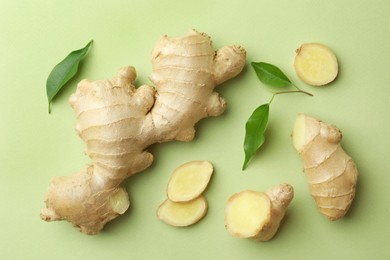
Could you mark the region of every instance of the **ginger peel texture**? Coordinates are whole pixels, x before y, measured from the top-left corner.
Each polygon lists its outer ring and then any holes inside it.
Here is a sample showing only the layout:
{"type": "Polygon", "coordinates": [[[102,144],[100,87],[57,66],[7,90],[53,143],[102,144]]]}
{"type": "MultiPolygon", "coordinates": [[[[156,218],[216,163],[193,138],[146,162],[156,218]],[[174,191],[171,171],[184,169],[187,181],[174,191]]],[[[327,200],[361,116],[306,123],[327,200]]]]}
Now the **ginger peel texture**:
{"type": "Polygon", "coordinates": [[[331,220],[336,220],[342,218],[348,211],[355,196],[358,173],[357,167],[352,159],[343,149],[340,143],[342,138],[342,133],[336,126],[326,123],[304,114],[299,114],[296,119],[292,136],[293,145],[298,152],[302,159],[304,171],[306,175],[309,186],[310,192],[314,199],[320,212],[331,220]]]}

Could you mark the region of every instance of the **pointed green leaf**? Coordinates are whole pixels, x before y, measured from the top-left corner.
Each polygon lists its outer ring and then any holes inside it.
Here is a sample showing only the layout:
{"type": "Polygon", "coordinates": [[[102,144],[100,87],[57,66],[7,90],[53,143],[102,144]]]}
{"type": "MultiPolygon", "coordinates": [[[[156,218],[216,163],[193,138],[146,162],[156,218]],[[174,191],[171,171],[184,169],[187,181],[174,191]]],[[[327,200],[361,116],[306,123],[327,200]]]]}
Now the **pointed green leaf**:
{"type": "Polygon", "coordinates": [[[242,169],[245,170],[250,160],[255,154],[258,149],[262,146],[265,140],[264,135],[267,127],[269,114],[269,103],[262,105],[255,109],[255,110],[252,114],[248,120],[246,124],[246,133],[244,143],[245,160],[242,169]]]}
{"type": "Polygon", "coordinates": [[[63,60],[55,66],[49,75],[46,84],[46,88],[47,96],[49,104],[49,114],[51,111],[51,104],[53,99],[64,85],[77,73],[79,64],[81,60],[85,57],[93,41],[91,40],[84,48],[77,50],[73,51],[63,60]]]}
{"type": "Polygon", "coordinates": [[[262,62],[252,62],[251,64],[255,71],[260,81],[268,85],[278,87],[282,87],[287,86],[291,84],[291,82],[283,72],[277,67],[271,64],[266,63],[262,62]]]}

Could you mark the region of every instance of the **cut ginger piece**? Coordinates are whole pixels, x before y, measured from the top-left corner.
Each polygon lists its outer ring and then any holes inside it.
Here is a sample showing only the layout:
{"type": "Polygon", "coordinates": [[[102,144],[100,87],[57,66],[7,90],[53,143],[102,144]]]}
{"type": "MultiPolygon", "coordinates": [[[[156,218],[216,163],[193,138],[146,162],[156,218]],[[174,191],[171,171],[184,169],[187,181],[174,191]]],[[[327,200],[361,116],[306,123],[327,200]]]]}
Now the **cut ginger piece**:
{"type": "Polygon", "coordinates": [[[294,67],[297,74],[304,82],[310,85],[317,86],[322,86],[327,84],[333,81],[336,77],[338,73],[338,62],[336,57],[334,53],[326,46],[322,44],[318,43],[304,43],[297,49],[294,63],[294,67]]]}
{"type": "Polygon", "coordinates": [[[284,216],[287,208],[291,201],[294,195],[293,187],[288,184],[281,184],[270,188],[270,189],[265,192],[260,192],[249,190],[242,191],[231,196],[228,200],[225,209],[225,226],[229,233],[233,236],[241,238],[250,238],[262,241],[267,241],[273,238],[279,227],[280,223],[284,216]]]}
{"type": "Polygon", "coordinates": [[[118,188],[110,197],[109,202],[111,207],[113,211],[119,214],[124,214],[129,207],[130,206],[130,202],[128,196],[128,194],[124,188],[118,188]]]}
{"type": "Polygon", "coordinates": [[[163,202],[160,206],[157,211],[157,217],[166,223],[173,226],[179,227],[183,227],[192,225],[196,223],[200,220],[206,215],[207,211],[207,202],[203,195],[199,195],[196,199],[186,202],[174,202],[168,199],[163,202]]]}
{"type": "Polygon", "coordinates": [[[208,161],[204,161],[201,160],[197,161],[191,161],[184,164],[175,169],[169,181],[167,189],[167,195],[170,200],[176,202],[184,202],[192,200],[200,196],[206,188],[209,182],[213,172],[213,165],[208,161]]]}

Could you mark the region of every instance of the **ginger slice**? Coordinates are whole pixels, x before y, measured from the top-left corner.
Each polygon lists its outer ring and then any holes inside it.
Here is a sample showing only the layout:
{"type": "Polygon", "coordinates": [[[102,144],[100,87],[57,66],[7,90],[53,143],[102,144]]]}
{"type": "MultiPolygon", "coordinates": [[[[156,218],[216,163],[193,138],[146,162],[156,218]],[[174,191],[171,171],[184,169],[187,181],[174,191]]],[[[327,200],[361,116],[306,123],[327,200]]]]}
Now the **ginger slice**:
{"type": "Polygon", "coordinates": [[[163,202],[160,206],[157,211],[157,217],[166,223],[173,226],[179,227],[183,227],[195,224],[205,216],[207,212],[207,202],[204,196],[200,195],[195,199],[191,201],[185,202],[174,202],[168,199],[163,202]]]}
{"type": "Polygon", "coordinates": [[[225,226],[229,233],[233,236],[241,238],[250,238],[262,241],[268,241],[275,235],[284,216],[287,208],[291,201],[294,194],[292,186],[287,184],[281,184],[271,188],[265,192],[261,192],[246,190],[235,194],[228,199],[225,209],[225,226]]]}
{"type": "Polygon", "coordinates": [[[310,85],[317,86],[322,86],[327,84],[333,81],[336,77],[338,73],[338,64],[337,59],[334,53],[326,46],[322,44],[316,43],[307,43],[303,44],[297,49],[294,63],[294,67],[297,74],[304,82],[310,85]]]}
{"type": "Polygon", "coordinates": [[[170,200],[176,202],[183,202],[192,200],[196,198],[201,195],[206,188],[209,182],[213,172],[213,168],[212,164],[208,161],[190,161],[180,166],[173,172],[168,184],[167,191],[167,195],[170,200]]]}

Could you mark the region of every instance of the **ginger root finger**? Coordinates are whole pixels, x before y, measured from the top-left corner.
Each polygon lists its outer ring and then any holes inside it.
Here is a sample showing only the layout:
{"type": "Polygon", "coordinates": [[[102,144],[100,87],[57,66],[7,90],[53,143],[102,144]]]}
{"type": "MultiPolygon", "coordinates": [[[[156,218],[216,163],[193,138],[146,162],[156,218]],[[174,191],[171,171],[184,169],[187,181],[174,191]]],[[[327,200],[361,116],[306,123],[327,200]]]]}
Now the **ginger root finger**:
{"type": "Polygon", "coordinates": [[[302,159],[304,169],[309,185],[310,192],[314,199],[321,213],[331,220],[336,220],[344,216],[349,209],[356,192],[356,188],[358,172],[355,164],[350,156],[345,152],[341,146],[342,133],[336,126],[329,124],[303,114],[299,114],[296,119],[292,135],[293,145],[298,152],[302,159]]]}
{"type": "Polygon", "coordinates": [[[294,63],[294,67],[297,74],[304,82],[310,85],[316,86],[320,86],[325,85],[333,81],[336,77],[338,73],[338,64],[337,59],[333,52],[326,46],[322,44],[316,43],[307,43],[302,45],[297,49],[294,63]]]}
{"type": "Polygon", "coordinates": [[[280,184],[269,189],[265,192],[261,192],[246,190],[235,194],[228,199],[225,209],[225,226],[229,233],[233,236],[241,238],[250,238],[262,241],[267,241],[273,238],[277,231],[289,205],[294,195],[294,191],[292,186],[288,184],[280,184]]]}
{"type": "Polygon", "coordinates": [[[153,155],[146,150],[150,145],[174,140],[191,141],[195,134],[194,125],[200,120],[209,116],[217,116],[225,110],[226,102],[214,90],[217,84],[225,81],[240,73],[244,66],[246,54],[243,48],[235,46],[226,47],[222,60],[214,51],[210,37],[192,29],[186,36],[174,38],[162,36],[152,53],[152,62],[153,72],[150,77],[155,87],[145,85],[137,88],[133,85],[137,73],[133,67],[125,67],[120,70],[117,76],[109,80],[90,81],[84,80],[78,84],[76,92],[70,97],[69,101],[76,114],[76,131],[85,143],[86,147],[85,151],[92,161],[91,165],[70,177],[57,177],[51,183],[45,198],[46,207],[41,211],[41,218],[46,221],[59,220],[67,220],[86,234],[97,234],[107,222],[124,213],[129,204],[126,192],[118,192],[120,184],[128,177],[149,167],[153,161],[153,155]]]}
{"type": "Polygon", "coordinates": [[[213,172],[213,168],[212,164],[208,161],[190,161],[180,166],[174,170],[168,184],[167,191],[167,196],[171,201],[178,202],[183,202],[192,200],[196,198],[201,195],[206,188],[209,182],[213,172]]]}
{"type": "Polygon", "coordinates": [[[157,211],[157,217],[169,225],[179,227],[183,227],[195,224],[199,221],[206,215],[207,211],[207,202],[204,196],[200,195],[195,199],[190,201],[184,202],[174,202],[168,199],[163,202],[160,206],[157,211]]]}

